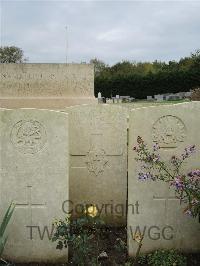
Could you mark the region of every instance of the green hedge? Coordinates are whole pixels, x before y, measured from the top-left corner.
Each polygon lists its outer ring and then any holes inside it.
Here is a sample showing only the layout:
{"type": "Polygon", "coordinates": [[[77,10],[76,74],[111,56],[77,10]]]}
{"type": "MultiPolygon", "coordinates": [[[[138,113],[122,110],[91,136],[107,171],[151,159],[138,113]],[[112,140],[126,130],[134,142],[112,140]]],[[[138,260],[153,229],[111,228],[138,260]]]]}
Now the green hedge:
{"type": "Polygon", "coordinates": [[[165,70],[154,73],[149,72],[149,73],[145,75],[132,73],[128,74],[121,74],[115,73],[111,75],[99,75],[95,77],[95,96],[97,97],[98,91],[102,92],[102,96],[106,97],[115,96],[116,94],[123,95],[128,95],[135,98],[142,99],[146,98],[146,96],[151,95],[167,93],[174,93],[182,91],[188,91],[196,87],[200,86],[200,66],[184,70],[177,70],[169,71],[165,70]]]}

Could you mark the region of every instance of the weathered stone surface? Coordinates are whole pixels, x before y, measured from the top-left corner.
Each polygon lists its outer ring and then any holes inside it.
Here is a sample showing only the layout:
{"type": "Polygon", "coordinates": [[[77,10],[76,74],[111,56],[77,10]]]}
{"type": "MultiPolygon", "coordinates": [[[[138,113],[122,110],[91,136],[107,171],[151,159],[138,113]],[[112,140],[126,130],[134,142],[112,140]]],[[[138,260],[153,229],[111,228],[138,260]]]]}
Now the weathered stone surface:
{"type": "Polygon", "coordinates": [[[14,110],[6,110],[1,109],[0,112],[0,208],[0,219],[11,201],[16,202],[16,207],[8,232],[8,240],[4,254],[5,258],[11,261],[22,262],[43,262],[66,261],[67,257],[67,251],[60,251],[56,250],[56,244],[48,240],[47,229],[51,235],[52,230],[52,223],[54,218],[63,217],[62,204],[68,197],[68,118],[67,114],[53,111],[28,109],[14,110]]]}
{"type": "Polygon", "coordinates": [[[22,107],[35,108],[53,108],[57,109],[78,104],[91,103],[97,102],[94,97],[94,73],[92,65],[80,64],[0,64],[0,106],[4,108],[18,108],[22,107]]]}
{"type": "MultiPolygon", "coordinates": [[[[149,181],[143,182],[138,180],[139,163],[135,161],[136,154],[132,148],[137,142],[137,136],[141,136],[151,148],[154,142],[158,142],[161,148],[161,155],[166,161],[170,159],[172,155],[181,155],[185,147],[195,144],[200,148],[200,104],[196,102],[182,104],[143,108],[139,108],[131,111],[130,118],[129,151],[128,169],[129,173],[128,184],[128,204],[134,204],[137,200],[139,204],[138,210],[138,214],[133,212],[131,207],[128,207],[128,232],[129,254],[133,256],[136,252],[138,244],[133,238],[138,228],[143,232],[146,225],[145,237],[143,241],[142,251],[145,252],[162,248],[177,248],[183,251],[196,251],[200,250],[200,241],[199,237],[200,229],[200,225],[197,220],[183,214],[184,204],[180,205],[180,201],[176,199],[172,188],[160,181],[149,181]]],[[[198,152],[188,160],[188,164],[184,165],[186,173],[193,169],[199,168],[199,152],[198,152]]]]}
{"type": "Polygon", "coordinates": [[[66,110],[69,114],[69,120],[70,156],[70,199],[72,202],[69,207],[74,209],[75,214],[77,214],[75,207],[79,204],[96,204],[106,220],[111,223],[126,223],[126,208],[127,186],[127,110],[119,106],[105,105],[92,106],[86,105],[67,108],[66,110]]]}

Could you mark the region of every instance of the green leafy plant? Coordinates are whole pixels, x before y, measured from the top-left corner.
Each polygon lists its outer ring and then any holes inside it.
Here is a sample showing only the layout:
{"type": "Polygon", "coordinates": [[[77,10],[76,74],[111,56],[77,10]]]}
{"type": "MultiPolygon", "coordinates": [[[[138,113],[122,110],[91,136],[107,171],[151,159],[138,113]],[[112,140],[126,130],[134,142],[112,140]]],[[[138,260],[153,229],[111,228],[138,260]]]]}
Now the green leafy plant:
{"type": "Polygon", "coordinates": [[[98,265],[99,245],[99,239],[101,227],[104,223],[98,214],[97,209],[95,205],[90,206],[85,208],[81,216],[76,218],[72,218],[71,216],[67,216],[64,220],[57,220],[53,223],[55,230],[54,237],[53,235],[52,241],[57,241],[57,246],[56,248],[61,250],[64,248],[70,247],[72,251],[73,256],[71,261],[76,265],[98,265]]]}
{"type": "Polygon", "coordinates": [[[117,238],[116,240],[116,244],[114,246],[115,250],[120,253],[128,252],[127,251],[127,243],[124,242],[121,238],[117,238]]]}
{"type": "Polygon", "coordinates": [[[138,262],[142,265],[163,266],[185,266],[187,265],[187,261],[186,257],[179,253],[175,250],[156,250],[155,252],[145,255],[140,256],[138,262]]]}
{"type": "Polygon", "coordinates": [[[2,255],[2,254],[4,250],[5,245],[8,237],[5,234],[6,229],[11,218],[15,208],[15,204],[13,203],[11,203],[6,212],[3,218],[3,220],[0,226],[0,260],[2,255]]]}

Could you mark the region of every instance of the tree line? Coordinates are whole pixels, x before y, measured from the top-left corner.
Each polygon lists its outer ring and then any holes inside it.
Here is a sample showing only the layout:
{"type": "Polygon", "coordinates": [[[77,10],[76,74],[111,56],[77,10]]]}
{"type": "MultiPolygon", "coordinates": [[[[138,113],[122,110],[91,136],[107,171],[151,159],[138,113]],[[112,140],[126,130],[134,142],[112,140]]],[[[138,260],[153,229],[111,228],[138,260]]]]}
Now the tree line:
{"type": "MultiPolygon", "coordinates": [[[[200,49],[195,52],[190,54],[190,56],[182,58],[178,61],[160,62],[161,61],[147,62],[123,61],[111,66],[98,59],[91,59],[90,62],[94,64],[95,78],[94,82],[95,92],[95,96],[97,97],[98,92],[102,92],[102,96],[109,98],[116,95],[130,96],[139,99],[143,99],[151,95],[167,93],[174,93],[182,91],[189,91],[200,87],[200,49]]],[[[24,56],[24,53],[22,49],[14,46],[6,46],[4,47],[0,47],[0,63],[24,63],[28,61],[24,56]]]]}
{"type": "Polygon", "coordinates": [[[185,58],[181,58],[177,63],[176,61],[162,62],[157,61],[151,62],[138,62],[122,61],[112,66],[106,65],[103,61],[96,59],[92,59],[90,62],[94,64],[95,74],[95,96],[97,96],[98,92],[101,92],[103,97],[111,97],[117,95],[130,96],[139,99],[144,99],[146,96],[151,95],[167,93],[174,93],[182,91],[189,91],[198,87],[200,87],[200,50],[197,50],[196,52],[185,58]]]}

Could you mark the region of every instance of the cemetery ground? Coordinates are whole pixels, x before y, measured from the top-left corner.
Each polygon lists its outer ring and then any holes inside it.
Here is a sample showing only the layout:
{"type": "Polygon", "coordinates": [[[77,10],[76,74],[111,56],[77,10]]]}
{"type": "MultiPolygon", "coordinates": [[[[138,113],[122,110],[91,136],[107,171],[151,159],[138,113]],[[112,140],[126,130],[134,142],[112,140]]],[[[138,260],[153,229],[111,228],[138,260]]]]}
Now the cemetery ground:
{"type": "MultiPolygon", "coordinates": [[[[109,257],[99,260],[99,264],[83,264],[85,263],[79,265],[86,265],[84,266],[90,265],[95,266],[99,265],[104,266],[132,266],[132,265],[136,266],[158,265],[172,265],[183,266],[179,263],[175,264],[162,264],[162,260],[159,258],[159,254],[154,261],[155,264],[148,264],[146,259],[143,255],[137,264],[133,264],[134,260],[128,257],[127,246],[126,247],[127,238],[126,240],[127,233],[125,227],[121,227],[115,228],[111,227],[107,227],[102,230],[102,239],[99,244],[99,248],[101,252],[105,251],[108,256],[109,257]]],[[[200,258],[200,254],[184,254],[183,257],[186,258],[187,266],[199,266],[200,258]]],[[[51,264],[51,266],[62,266],[77,265],[72,263],[72,258],[73,254],[69,251],[69,262],[65,264],[64,263],[60,264],[51,264]]],[[[10,266],[48,266],[49,264],[41,263],[43,264],[35,263],[28,264],[10,264],[10,266]]],[[[96,242],[94,239],[93,245],[96,246],[96,242]]],[[[90,254],[87,256],[91,257],[95,254],[90,254]]],[[[164,257],[165,261],[166,263],[166,259],[164,257]]]]}
{"type": "MultiPolygon", "coordinates": [[[[3,251],[0,255],[13,266],[27,265],[42,266],[60,262],[64,265],[125,265],[183,266],[195,266],[200,264],[200,255],[184,254],[200,252],[199,231],[199,222],[183,214],[179,198],[175,197],[175,191],[170,190],[168,184],[156,182],[146,170],[141,173],[134,148],[138,141],[143,138],[151,150],[159,146],[161,156],[149,156],[148,162],[155,161],[159,167],[164,165],[160,158],[166,162],[172,161],[175,172],[169,180],[174,187],[177,181],[180,189],[191,189],[193,193],[188,202],[196,209],[200,202],[198,186],[200,180],[199,157],[198,151],[183,168],[182,177],[178,174],[179,167],[174,167],[177,162],[180,167],[183,161],[200,143],[200,128],[199,121],[200,107],[199,102],[167,101],[138,101],[122,104],[97,104],[94,94],[94,80],[93,69],[90,65],[34,64],[24,64],[22,68],[17,64],[4,64],[0,67],[3,72],[3,80],[0,84],[0,124],[0,159],[0,223],[2,214],[12,201],[16,208],[6,233],[3,226],[3,242],[0,228],[0,248],[2,243],[3,251]],[[100,218],[99,224],[86,224],[80,219],[77,227],[74,217],[78,217],[78,213],[72,213],[77,207],[85,203],[94,204],[97,214],[91,215],[93,219],[100,218]],[[160,237],[156,240],[149,237],[148,232],[137,241],[135,227],[159,227],[160,234],[169,224],[174,231],[173,237],[166,239],[160,237]],[[50,238],[46,235],[41,237],[41,232],[53,223],[56,230],[50,238]],[[141,207],[141,213],[128,208],[131,204],[132,208],[137,201],[141,207]],[[126,206],[120,216],[117,206],[126,206]],[[141,176],[150,179],[146,184],[140,180],[141,176]],[[108,218],[112,223],[104,223],[100,217],[108,218]],[[139,258],[139,247],[142,254],[151,254],[139,258]],[[172,248],[185,252],[178,255],[172,248]],[[65,222],[66,216],[69,212],[73,215],[65,222]],[[115,208],[100,208],[109,204],[115,208]],[[138,258],[135,263],[129,256],[138,258]],[[187,182],[179,184],[183,177],[187,182]],[[30,229],[35,228],[32,238],[30,229]],[[157,251],[162,247],[165,251],[157,251]]],[[[154,177],[164,177],[160,173],[154,177]]]]}

